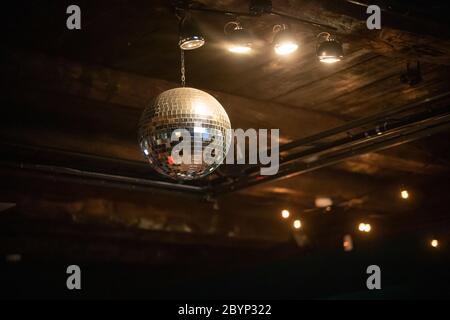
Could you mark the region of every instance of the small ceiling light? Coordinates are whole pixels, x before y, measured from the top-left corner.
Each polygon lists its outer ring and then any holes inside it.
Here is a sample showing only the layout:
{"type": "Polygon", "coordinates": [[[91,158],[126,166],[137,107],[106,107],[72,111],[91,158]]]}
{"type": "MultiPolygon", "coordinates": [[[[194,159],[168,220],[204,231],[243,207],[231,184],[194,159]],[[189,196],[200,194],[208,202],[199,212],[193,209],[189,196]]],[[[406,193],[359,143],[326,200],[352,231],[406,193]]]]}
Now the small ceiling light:
{"type": "Polygon", "coordinates": [[[233,22],[229,22],[225,25],[224,30],[225,34],[228,36],[228,50],[233,53],[244,54],[250,53],[252,49],[252,38],[249,32],[241,26],[239,22],[233,22]],[[230,26],[232,27],[231,31],[226,31],[230,26]]]}
{"type": "Polygon", "coordinates": [[[301,221],[297,219],[297,221],[296,219],[293,223],[294,228],[296,229],[300,229],[302,225],[301,221]]]}
{"type": "Polygon", "coordinates": [[[430,243],[431,246],[435,248],[439,246],[439,243],[437,239],[433,239],[430,243]]]}
{"type": "Polygon", "coordinates": [[[343,245],[344,251],[348,252],[353,250],[353,241],[351,235],[348,234],[344,236],[343,241],[343,245]]]}
{"type": "Polygon", "coordinates": [[[367,232],[367,233],[371,231],[371,225],[367,223],[360,223],[358,226],[358,230],[362,232],[367,232]]]}
{"type": "Polygon", "coordinates": [[[285,209],[281,211],[282,218],[286,219],[289,218],[290,214],[291,213],[287,210],[285,209]]]}
{"type": "Polygon", "coordinates": [[[409,192],[406,190],[402,190],[401,193],[401,198],[406,200],[407,199],[409,198],[409,192]]]}
{"type": "Polygon", "coordinates": [[[288,55],[294,52],[298,49],[298,44],[295,38],[295,36],[291,31],[287,29],[286,25],[274,25],[273,31],[275,35],[273,43],[274,45],[274,50],[276,54],[284,56],[284,55],[288,55]]]}
{"type": "Polygon", "coordinates": [[[336,62],[341,61],[344,55],[342,45],[333,38],[331,36],[329,33],[323,32],[318,35],[319,40],[316,52],[318,58],[320,62],[331,64],[336,62]]]}
{"type": "Polygon", "coordinates": [[[333,204],[333,202],[331,198],[327,197],[316,197],[315,200],[315,206],[318,208],[324,208],[331,207],[333,204]]]}
{"type": "Polygon", "coordinates": [[[179,26],[179,45],[181,49],[186,50],[193,50],[202,47],[205,43],[205,39],[199,31],[198,27],[194,22],[189,13],[186,13],[181,20],[179,26]]]}

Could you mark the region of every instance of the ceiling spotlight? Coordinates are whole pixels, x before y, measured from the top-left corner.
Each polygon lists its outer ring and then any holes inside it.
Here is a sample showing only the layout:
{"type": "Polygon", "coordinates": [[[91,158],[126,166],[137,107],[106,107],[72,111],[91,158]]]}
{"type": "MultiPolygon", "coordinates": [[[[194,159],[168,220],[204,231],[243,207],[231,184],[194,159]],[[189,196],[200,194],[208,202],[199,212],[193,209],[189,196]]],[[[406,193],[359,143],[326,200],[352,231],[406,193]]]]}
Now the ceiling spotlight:
{"type": "Polygon", "coordinates": [[[358,226],[358,230],[362,232],[367,232],[367,233],[371,231],[371,225],[367,223],[360,223],[358,226]]]}
{"type": "Polygon", "coordinates": [[[439,246],[439,243],[437,239],[433,239],[430,243],[431,246],[435,248],[439,246]]]}
{"type": "Polygon", "coordinates": [[[225,25],[224,29],[225,33],[228,37],[228,50],[233,53],[244,54],[250,53],[252,49],[252,38],[249,32],[241,26],[239,22],[233,22],[229,22],[225,25]],[[232,27],[231,31],[226,31],[230,26],[232,27]]]}
{"type": "Polygon", "coordinates": [[[189,13],[186,13],[180,22],[179,27],[179,45],[181,49],[186,50],[193,50],[201,47],[205,44],[205,40],[189,13]]]}
{"type": "Polygon", "coordinates": [[[298,49],[298,44],[293,33],[284,25],[275,25],[273,29],[275,35],[273,43],[274,45],[274,50],[276,54],[281,55],[288,55],[294,52],[298,49]]]}
{"type": "Polygon", "coordinates": [[[405,200],[409,198],[409,192],[406,190],[402,190],[400,194],[402,199],[406,199],[405,200]]]}
{"type": "Polygon", "coordinates": [[[342,45],[333,38],[331,36],[329,33],[324,32],[319,34],[318,37],[323,39],[319,40],[316,52],[318,58],[320,62],[331,64],[336,62],[341,61],[344,55],[342,45]]]}
{"type": "Polygon", "coordinates": [[[286,219],[289,218],[290,214],[291,213],[287,210],[285,209],[281,211],[282,218],[286,219]]]}
{"type": "Polygon", "coordinates": [[[300,229],[302,225],[301,221],[299,220],[295,220],[293,223],[293,227],[296,229],[300,229]]]}

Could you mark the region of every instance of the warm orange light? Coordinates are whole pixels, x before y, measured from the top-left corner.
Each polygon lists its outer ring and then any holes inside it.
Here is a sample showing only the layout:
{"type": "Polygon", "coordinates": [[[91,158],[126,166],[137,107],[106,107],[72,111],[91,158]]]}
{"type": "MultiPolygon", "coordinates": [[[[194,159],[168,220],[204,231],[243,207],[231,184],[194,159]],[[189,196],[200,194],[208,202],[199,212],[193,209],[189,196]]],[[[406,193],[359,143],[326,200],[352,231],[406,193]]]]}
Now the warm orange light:
{"type": "Polygon", "coordinates": [[[408,199],[409,197],[409,192],[406,190],[402,190],[401,193],[401,198],[404,199],[408,199]]]}
{"type": "Polygon", "coordinates": [[[295,220],[293,224],[294,228],[296,229],[300,229],[302,225],[300,220],[295,220]]]}
{"type": "Polygon", "coordinates": [[[438,240],[434,239],[433,239],[430,244],[431,244],[431,246],[435,248],[439,246],[439,244],[438,240]]]}
{"type": "Polygon", "coordinates": [[[343,245],[344,251],[348,252],[353,250],[353,243],[351,235],[348,234],[344,236],[343,241],[343,245]]]}
{"type": "Polygon", "coordinates": [[[285,209],[281,211],[282,218],[286,219],[289,218],[290,214],[291,213],[287,210],[285,209]]]}

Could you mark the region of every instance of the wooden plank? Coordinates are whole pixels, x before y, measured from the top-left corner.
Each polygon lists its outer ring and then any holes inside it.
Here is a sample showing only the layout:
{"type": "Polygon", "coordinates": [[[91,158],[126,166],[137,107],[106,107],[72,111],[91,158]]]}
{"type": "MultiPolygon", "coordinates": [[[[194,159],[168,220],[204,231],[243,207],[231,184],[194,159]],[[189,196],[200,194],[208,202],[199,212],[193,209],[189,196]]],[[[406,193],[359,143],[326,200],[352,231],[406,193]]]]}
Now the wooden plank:
{"type": "Polygon", "coordinates": [[[302,46],[299,54],[286,61],[279,59],[266,66],[254,74],[253,78],[246,86],[233,88],[239,95],[251,97],[255,95],[264,99],[275,101],[298,88],[302,87],[319,80],[340,72],[344,71],[352,66],[374,58],[377,56],[366,49],[359,48],[355,48],[347,53],[346,59],[341,63],[333,65],[324,65],[317,60],[315,49],[315,40],[308,45],[302,46]]]}
{"type": "Polygon", "coordinates": [[[380,78],[384,78],[391,75],[399,74],[403,68],[404,64],[402,60],[389,58],[378,56],[369,61],[354,65],[340,72],[335,73],[325,78],[319,79],[307,85],[302,86],[285,95],[278,97],[276,101],[292,105],[299,105],[309,108],[313,108],[321,103],[328,101],[367,85],[376,81],[380,78]]]}

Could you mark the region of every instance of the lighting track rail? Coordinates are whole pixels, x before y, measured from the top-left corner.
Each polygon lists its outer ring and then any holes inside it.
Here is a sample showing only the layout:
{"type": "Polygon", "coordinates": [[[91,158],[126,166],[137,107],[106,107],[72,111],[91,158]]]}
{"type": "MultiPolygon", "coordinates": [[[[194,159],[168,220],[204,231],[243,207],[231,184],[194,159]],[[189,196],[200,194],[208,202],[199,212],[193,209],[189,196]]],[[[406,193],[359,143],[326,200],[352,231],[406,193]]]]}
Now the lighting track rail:
{"type": "MultiPolygon", "coordinates": [[[[274,15],[290,22],[294,22],[315,27],[311,32],[319,32],[317,36],[316,54],[319,61],[323,63],[335,63],[341,61],[344,57],[344,52],[342,44],[332,34],[337,28],[324,24],[275,11],[272,8],[272,2],[269,0],[250,0],[249,12],[241,12],[210,8],[198,3],[189,1],[179,1],[174,4],[175,15],[179,20],[179,46],[182,51],[189,50],[195,50],[205,45],[206,40],[191,13],[194,11],[230,16],[232,20],[227,22],[224,27],[225,40],[224,43],[230,53],[242,55],[250,54],[256,49],[255,42],[256,39],[250,29],[244,27],[240,20],[243,17],[258,18],[264,15],[274,15]]],[[[299,49],[299,41],[296,34],[291,27],[291,23],[276,23],[272,30],[273,34],[271,45],[275,53],[280,56],[286,56],[291,54],[299,49]]]]}
{"type": "Polygon", "coordinates": [[[204,6],[198,3],[191,2],[185,3],[183,0],[181,4],[176,5],[177,9],[183,10],[196,11],[210,13],[215,14],[226,15],[234,17],[243,17],[258,18],[264,14],[281,17],[282,18],[306,25],[317,27],[322,29],[326,29],[330,31],[335,31],[338,29],[332,26],[301,18],[293,16],[270,9],[271,10],[262,10],[257,12],[253,11],[245,12],[239,12],[230,10],[226,10],[210,8],[204,6]]]}

